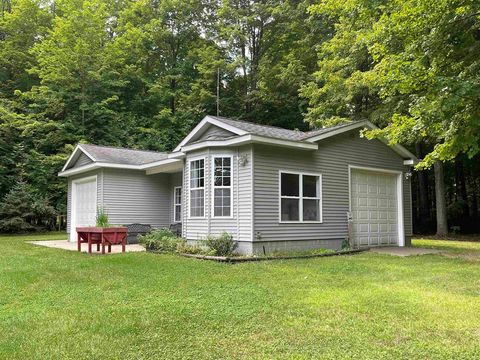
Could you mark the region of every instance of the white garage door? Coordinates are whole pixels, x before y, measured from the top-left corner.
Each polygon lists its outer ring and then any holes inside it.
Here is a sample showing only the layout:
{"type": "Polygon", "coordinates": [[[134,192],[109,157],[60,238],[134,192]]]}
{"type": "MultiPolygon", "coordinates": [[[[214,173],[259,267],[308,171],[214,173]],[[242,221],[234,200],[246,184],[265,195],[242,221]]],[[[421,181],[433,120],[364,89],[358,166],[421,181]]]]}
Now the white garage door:
{"type": "Polygon", "coordinates": [[[96,177],[79,180],[72,182],[72,203],[70,240],[75,241],[77,240],[75,227],[82,226],[90,226],[95,225],[96,219],[96,195],[97,191],[96,186],[96,177]]]}
{"type": "Polygon", "coordinates": [[[375,246],[398,245],[399,241],[398,230],[397,174],[386,174],[369,171],[351,169],[351,182],[352,232],[353,241],[355,245],[360,247],[375,246]]]}

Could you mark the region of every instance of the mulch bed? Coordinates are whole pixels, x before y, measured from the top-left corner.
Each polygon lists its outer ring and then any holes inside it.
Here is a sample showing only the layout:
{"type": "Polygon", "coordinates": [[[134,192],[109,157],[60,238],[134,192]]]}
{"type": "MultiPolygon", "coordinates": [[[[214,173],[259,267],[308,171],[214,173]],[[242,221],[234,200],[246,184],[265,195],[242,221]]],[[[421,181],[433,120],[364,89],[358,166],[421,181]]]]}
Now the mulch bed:
{"type": "Polygon", "coordinates": [[[253,257],[255,256],[247,257],[234,257],[213,256],[193,254],[189,254],[183,253],[179,255],[192,258],[203,260],[207,260],[226,263],[237,263],[258,261],[275,260],[303,259],[311,258],[336,256],[354,254],[366,251],[369,249],[355,249],[353,250],[349,250],[320,254],[301,255],[295,256],[267,256],[253,257]]]}

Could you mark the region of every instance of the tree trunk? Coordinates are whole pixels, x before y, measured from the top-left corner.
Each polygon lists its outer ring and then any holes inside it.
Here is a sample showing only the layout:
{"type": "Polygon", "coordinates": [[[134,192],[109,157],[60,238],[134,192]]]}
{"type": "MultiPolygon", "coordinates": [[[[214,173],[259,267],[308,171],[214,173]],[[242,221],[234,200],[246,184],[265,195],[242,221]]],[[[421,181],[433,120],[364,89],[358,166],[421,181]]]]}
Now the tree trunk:
{"type": "MultiPolygon", "coordinates": [[[[424,170],[420,170],[417,172],[418,178],[419,202],[419,220],[420,230],[424,233],[427,229],[430,218],[430,211],[428,191],[428,183],[427,172],[424,170]]],[[[423,158],[423,152],[421,143],[416,143],[416,148],[417,156],[419,159],[423,158]]]]}
{"type": "Polygon", "coordinates": [[[437,160],[434,165],[435,183],[436,210],[437,227],[437,231],[436,235],[440,237],[445,237],[448,233],[447,214],[445,193],[444,172],[444,165],[441,161],[437,160]]]}

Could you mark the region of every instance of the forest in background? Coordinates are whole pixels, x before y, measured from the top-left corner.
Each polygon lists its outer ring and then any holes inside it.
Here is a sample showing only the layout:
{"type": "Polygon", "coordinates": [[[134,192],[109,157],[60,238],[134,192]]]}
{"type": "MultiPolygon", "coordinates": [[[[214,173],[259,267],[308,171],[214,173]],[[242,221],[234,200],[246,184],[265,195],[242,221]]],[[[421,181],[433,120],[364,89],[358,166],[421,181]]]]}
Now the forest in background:
{"type": "Polygon", "coordinates": [[[66,180],[56,177],[77,142],[82,142],[169,152],[207,114],[216,114],[217,77],[219,73],[220,115],[239,118],[259,123],[301,130],[367,118],[382,129],[364,134],[370,138],[381,136],[393,143],[401,143],[423,160],[412,173],[414,228],[415,233],[480,232],[480,3],[476,0],[325,0],[319,1],[289,0],[0,0],[0,200],[0,232],[26,231],[53,226],[55,217],[66,213],[66,180]]]}

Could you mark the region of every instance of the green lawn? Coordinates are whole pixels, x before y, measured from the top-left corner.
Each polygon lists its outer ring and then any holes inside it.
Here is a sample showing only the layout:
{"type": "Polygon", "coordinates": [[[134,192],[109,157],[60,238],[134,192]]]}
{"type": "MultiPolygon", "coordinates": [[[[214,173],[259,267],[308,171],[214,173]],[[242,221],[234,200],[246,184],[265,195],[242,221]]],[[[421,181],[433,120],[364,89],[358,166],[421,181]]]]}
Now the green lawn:
{"type": "Polygon", "coordinates": [[[29,245],[24,240],[65,238],[65,234],[50,234],[36,237],[0,237],[0,359],[65,359],[96,358],[100,359],[239,358],[420,359],[471,359],[480,357],[480,260],[471,254],[480,253],[480,243],[416,241],[415,246],[439,246],[455,256],[437,255],[404,258],[368,253],[351,256],[247,263],[233,265],[202,261],[174,256],[137,253],[107,256],[96,256],[29,245]]]}

